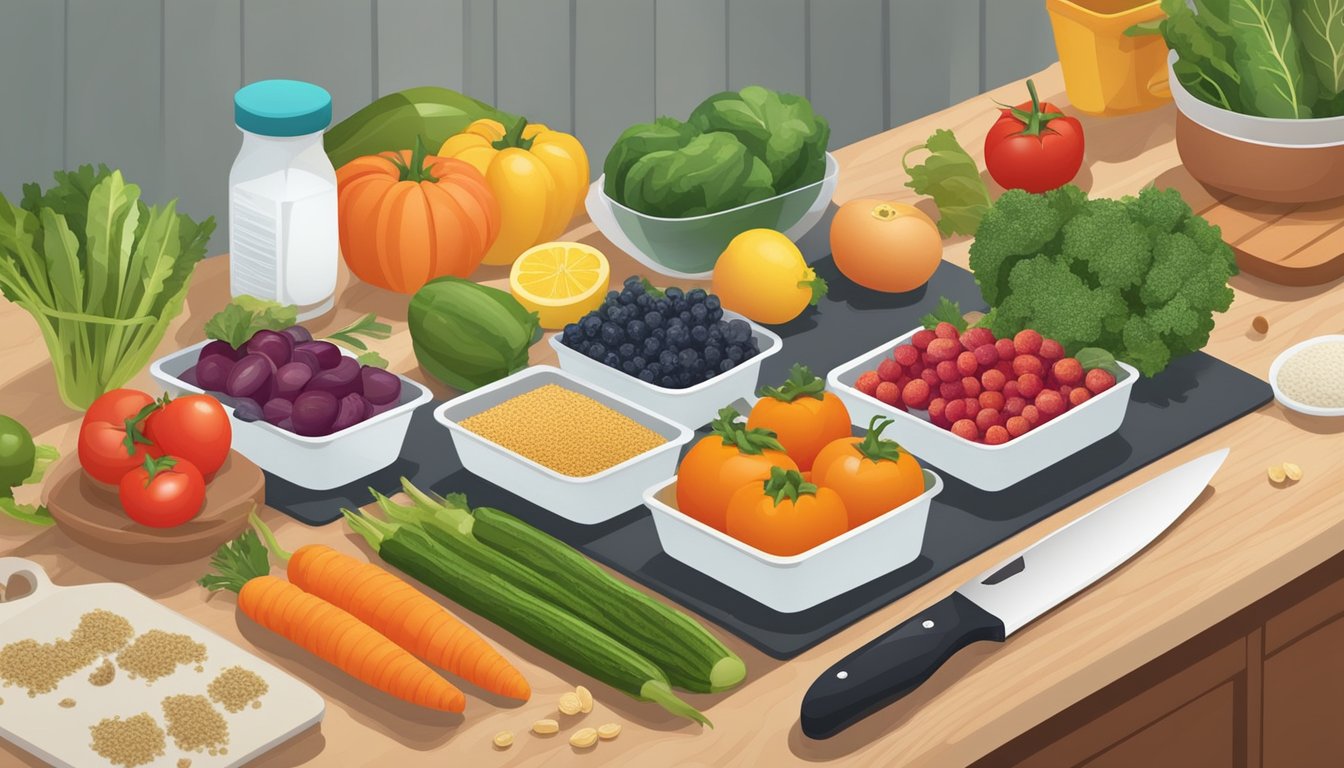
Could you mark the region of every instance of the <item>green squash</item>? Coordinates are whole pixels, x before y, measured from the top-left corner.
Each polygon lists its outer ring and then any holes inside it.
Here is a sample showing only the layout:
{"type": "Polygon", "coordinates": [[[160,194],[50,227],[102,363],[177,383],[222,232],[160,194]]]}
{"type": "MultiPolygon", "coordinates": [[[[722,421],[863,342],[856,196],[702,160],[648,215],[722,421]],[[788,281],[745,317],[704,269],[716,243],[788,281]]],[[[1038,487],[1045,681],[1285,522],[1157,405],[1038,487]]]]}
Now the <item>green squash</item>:
{"type": "Polygon", "coordinates": [[[448,275],[431,281],[414,294],[409,304],[408,323],[416,358],[426,371],[447,385],[462,391],[469,391],[498,380],[527,366],[529,348],[536,338],[539,325],[538,314],[528,311],[507,292],[448,275]]]}

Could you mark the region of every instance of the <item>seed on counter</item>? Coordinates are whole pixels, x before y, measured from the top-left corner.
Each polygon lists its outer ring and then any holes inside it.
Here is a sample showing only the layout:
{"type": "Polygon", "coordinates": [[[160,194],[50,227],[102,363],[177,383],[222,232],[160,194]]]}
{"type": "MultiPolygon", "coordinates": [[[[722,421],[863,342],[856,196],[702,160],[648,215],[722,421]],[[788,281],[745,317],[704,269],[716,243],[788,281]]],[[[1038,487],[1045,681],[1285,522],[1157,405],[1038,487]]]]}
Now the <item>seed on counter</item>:
{"type": "Polygon", "coordinates": [[[1286,462],[1282,465],[1284,473],[1288,479],[1295,482],[1301,479],[1303,475],[1302,469],[1297,464],[1286,462]]]}
{"type": "Polygon", "coordinates": [[[126,719],[117,716],[105,719],[90,728],[92,738],[91,749],[115,765],[131,768],[150,763],[165,753],[165,733],[148,713],[141,713],[126,719]]]}
{"type": "Polygon", "coordinates": [[[494,736],[493,741],[494,746],[501,749],[507,749],[514,743],[514,734],[510,731],[504,730],[499,732],[494,736]]]}
{"type": "Polygon", "coordinates": [[[621,733],[622,727],[620,724],[612,722],[613,723],[607,723],[597,728],[597,733],[600,738],[604,740],[610,740],[614,739],[621,733]]]}
{"type": "Polygon", "coordinates": [[[104,659],[101,665],[94,670],[89,676],[88,680],[90,684],[99,687],[105,686],[111,683],[115,677],[115,667],[110,659],[104,659]]]}
{"type": "Polygon", "coordinates": [[[593,709],[594,701],[592,694],[585,686],[578,685],[575,692],[579,700],[580,706],[580,712],[585,713],[591,713],[593,709]]]}
{"type": "Polygon", "coordinates": [[[1261,334],[1265,334],[1269,329],[1269,324],[1267,319],[1264,316],[1258,315],[1252,319],[1252,327],[1254,331],[1261,334]]]}
{"type": "Polygon", "coordinates": [[[251,671],[238,666],[232,666],[223,670],[209,685],[207,690],[211,699],[220,704],[230,713],[238,713],[250,704],[254,708],[260,707],[260,698],[267,693],[269,686],[263,678],[251,671]]]}
{"type": "Polygon", "coordinates": [[[540,719],[533,723],[531,730],[538,735],[548,735],[557,733],[559,729],[559,724],[555,719],[540,719]]]}
{"type": "Polygon", "coordinates": [[[1268,478],[1274,483],[1278,484],[1284,482],[1286,478],[1286,473],[1282,465],[1273,465],[1267,468],[1268,478]]]}
{"type": "Polygon", "coordinates": [[[571,716],[579,713],[581,708],[580,700],[577,694],[573,692],[567,692],[560,697],[558,704],[558,709],[562,714],[571,716]]]}
{"type": "Polygon", "coordinates": [[[76,706],[76,701],[72,698],[65,698],[58,702],[58,706],[69,709],[76,706]]]}
{"type": "Polygon", "coordinates": [[[580,748],[588,748],[593,746],[598,740],[598,733],[596,729],[590,727],[586,727],[578,730],[571,735],[569,742],[573,747],[580,748]]]}
{"type": "Polygon", "coordinates": [[[148,683],[173,673],[179,665],[198,665],[206,660],[206,650],[204,645],[195,641],[188,634],[170,633],[155,629],[138,636],[128,647],[117,656],[117,664],[133,678],[144,678],[148,683]]]}

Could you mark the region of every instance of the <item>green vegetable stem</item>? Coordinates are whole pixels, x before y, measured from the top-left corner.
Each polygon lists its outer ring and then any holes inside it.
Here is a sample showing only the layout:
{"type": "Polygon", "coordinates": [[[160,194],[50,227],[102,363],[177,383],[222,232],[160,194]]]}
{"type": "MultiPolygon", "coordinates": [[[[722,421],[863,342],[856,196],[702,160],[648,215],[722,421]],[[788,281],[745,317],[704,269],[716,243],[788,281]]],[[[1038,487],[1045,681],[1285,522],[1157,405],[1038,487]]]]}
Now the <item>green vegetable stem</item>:
{"type": "Polygon", "coordinates": [[[14,499],[14,488],[39,482],[48,465],[59,456],[53,447],[36,445],[27,429],[17,421],[7,416],[0,416],[0,511],[18,520],[39,525],[50,525],[53,521],[45,506],[19,505],[14,499]]]}

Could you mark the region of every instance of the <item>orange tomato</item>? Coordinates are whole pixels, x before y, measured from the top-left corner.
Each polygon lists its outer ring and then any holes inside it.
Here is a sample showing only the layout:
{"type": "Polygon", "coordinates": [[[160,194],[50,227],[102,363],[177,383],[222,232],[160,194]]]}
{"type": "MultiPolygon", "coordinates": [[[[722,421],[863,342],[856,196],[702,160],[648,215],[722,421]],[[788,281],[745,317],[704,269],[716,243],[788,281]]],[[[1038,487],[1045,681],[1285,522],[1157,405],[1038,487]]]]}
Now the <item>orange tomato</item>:
{"type": "Polygon", "coordinates": [[[836,492],[844,502],[851,528],[860,526],[922,494],[925,489],[922,469],[918,461],[894,441],[882,439],[880,434],[893,421],[875,416],[864,438],[849,437],[834,441],[821,450],[813,465],[813,481],[836,492]]]}
{"type": "Polygon", "coordinates": [[[768,553],[780,556],[790,556],[804,552],[846,532],[848,528],[848,517],[843,500],[835,491],[806,482],[798,472],[776,467],[772,469],[770,479],[762,483],[754,483],[741,487],[733,496],[727,512],[727,533],[742,542],[768,553]]]}
{"type": "Polygon", "coordinates": [[[846,407],[835,395],[825,392],[825,382],[813,375],[807,366],[795,364],[788,379],[782,387],[766,387],[762,392],[762,397],[751,410],[747,424],[748,429],[767,429],[775,432],[786,452],[803,471],[810,470],[818,453],[830,442],[851,435],[850,415],[846,407]]]}
{"type": "Polygon", "coordinates": [[[851,281],[873,290],[896,293],[912,291],[922,286],[931,278],[942,258],[942,240],[936,224],[923,212],[910,205],[874,199],[858,199],[846,203],[836,211],[830,232],[830,242],[836,267],[851,281]]]}
{"type": "Polygon", "coordinates": [[[772,432],[765,430],[750,430],[737,421],[741,415],[730,407],[720,410],[718,419],[713,422],[713,434],[701,439],[686,455],[678,469],[676,498],[678,509],[689,516],[719,530],[726,530],[726,514],[733,494],[745,485],[765,482],[774,467],[797,471],[797,464],[786,455],[772,432]]]}

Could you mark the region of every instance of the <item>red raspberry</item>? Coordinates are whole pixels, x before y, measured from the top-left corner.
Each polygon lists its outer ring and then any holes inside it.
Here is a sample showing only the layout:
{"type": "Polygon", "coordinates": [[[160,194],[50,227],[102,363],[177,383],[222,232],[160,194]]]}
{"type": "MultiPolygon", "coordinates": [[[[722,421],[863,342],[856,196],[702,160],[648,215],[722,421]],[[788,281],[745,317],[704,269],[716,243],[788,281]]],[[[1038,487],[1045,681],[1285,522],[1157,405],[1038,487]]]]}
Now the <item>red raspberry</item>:
{"type": "Polygon", "coordinates": [[[995,340],[993,334],[987,328],[979,327],[969,329],[959,337],[964,348],[972,350],[986,344],[993,344],[995,340]]]}
{"type": "Polygon", "coordinates": [[[984,390],[993,391],[1002,391],[1006,383],[1007,379],[1003,372],[996,369],[990,369],[981,374],[980,381],[984,390]]]}
{"type": "Polygon", "coordinates": [[[1099,394],[1109,389],[1115,385],[1116,381],[1115,377],[1110,372],[1099,368],[1088,371],[1085,378],[1085,387],[1094,395],[1099,394]]]}
{"type": "Polygon", "coordinates": [[[869,396],[874,396],[878,385],[882,382],[876,371],[869,371],[862,374],[855,383],[855,389],[869,396]]]}
{"type": "Polygon", "coordinates": [[[902,367],[893,359],[889,358],[885,358],[878,364],[877,371],[878,375],[883,381],[894,382],[904,374],[902,367]]]}
{"type": "Polygon", "coordinates": [[[965,398],[965,392],[960,380],[952,382],[942,382],[939,386],[939,394],[946,399],[965,398]]]}
{"type": "Polygon", "coordinates": [[[1026,399],[1031,400],[1035,398],[1044,388],[1044,383],[1040,376],[1030,373],[1024,373],[1017,380],[1019,394],[1026,399]]]}
{"type": "Polygon", "coordinates": [[[1017,354],[1013,339],[1002,338],[1004,339],[998,339],[995,343],[995,347],[1000,359],[1006,361],[1011,361],[1017,354]]]}
{"type": "Polygon", "coordinates": [[[1007,416],[1020,416],[1027,404],[1026,399],[1020,397],[1011,397],[1007,398],[1001,412],[1007,416]]]}
{"type": "Polygon", "coordinates": [[[999,445],[1007,442],[1011,437],[1006,427],[997,425],[991,427],[985,431],[984,442],[988,445],[999,445]]]}
{"type": "Polygon", "coordinates": [[[933,330],[922,329],[913,334],[911,338],[911,343],[917,350],[922,351],[926,349],[931,341],[937,337],[933,330]]]}
{"type": "Polygon", "coordinates": [[[926,351],[921,354],[920,363],[926,366],[931,366],[936,365],[937,362],[929,352],[926,351]]]}
{"type": "Polygon", "coordinates": [[[959,333],[956,327],[951,322],[944,321],[938,323],[934,329],[935,335],[939,338],[954,340],[958,339],[959,333]]]}
{"type": "Polygon", "coordinates": [[[1034,405],[1029,404],[1024,407],[1022,411],[1021,416],[1026,419],[1031,426],[1035,427],[1041,423],[1042,418],[1038,408],[1034,405]]]}
{"type": "Polygon", "coordinates": [[[1016,379],[1011,379],[1006,381],[1002,389],[1005,398],[1021,397],[1020,385],[1016,379]]]}
{"type": "Polygon", "coordinates": [[[919,361],[920,357],[920,351],[913,346],[908,344],[904,344],[895,348],[893,352],[893,357],[895,361],[903,366],[907,367],[919,361]]]}
{"type": "Polygon", "coordinates": [[[903,375],[894,382],[903,393],[905,387],[912,379],[907,375],[903,375]]]}
{"type": "Polygon", "coordinates": [[[1059,392],[1062,397],[1067,401],[1071,392],[1076,387],[1066,384],[1051,387],[1059,392]]]}
{"type": "Polygon", "coordinates": [[[963,401],[966,407],[966,418],[975,419],[980,409],[978,399],[969,397],[965,397],[963,401]]]}
{"type": "Polygon", "coordinates": [[[940,362],[946,360],[954,360],[962,350],[958,341],[954,338],[940,338],[931,341],[926,353],[928,361],[934,363],[940,362]]]}
{"type": "Polygon", "coordinates": [[[979,380],[973,376],[966,376],[961,379],[962,388],[967,397],[978,397],[982,390],[982,386],[979,380]]]}
{"type": "Polygon", "coordinates": [[[963,376],[973,376],[979,371],[979,365],[975,352],[963,351],[957,357],[955,363],[957,368],[963,376]]]}
{"type": "Polygon", "coordinates": [[[1041,334],[1034,330],[1030,329],[1025,329],[1014,336],[1013,341],[1014,347],[1018,355],[1035,355],[1041,348],[1043,341],[1041,334]]]}
{"type": "Polygon", "coordinates": [[[979,440],[980,434],[975,422],[969,419],[962,419],[953,423],[951,429],[952,433],[964,439],[975,442],[979,440]]]}
{"type": "Polygon", "coordinates": [[[925,381],[916,379],[907,383],[901,392],[902,399],[907,408],[923,409],[929,404],[931,389],[925,381]]]}
{"type": "Polygon", "coordinates": [[[1016,374],[1014,373],[1011,360],[1001,360],[993,366],[995,369],[1001,371],[1008,379],[1016,378],[1016,374]]]}
{"type": "Polygon", "coordinates": [[[1061,343],[1053,339],[1043,339],[1038,355],[1043,359],[1049,361],[1059,360],[1064,357],[1064,349],[1061,343]]]}
{"type": "Polygon", "coordinates": [[[1070,405],[1076,407],[1089,400],[1092,396],[1091,392],[1086,387],[1075,387],[1067,395],[1070,405]]]}
{"type": "Polygon", "coordinates": [[[1000,425],[1003,420],[1001,414],[995,409],[989,408],[985,408],[978,411],[975,419],[977,427],[982,433],[986,433],[993,426],[1000,425]]]}
{"type": "Polygon", "coordinates": [[[1082,367],[1077,359],[1069,357],[1056,360],[1051,369],[1055,379],[1059,384],[1078,385],[1083,379],[1084,373],[1082,367]]]}
{"type": "Polygon", "coordinates": [[[928,405],[928,412],[931,423],[946,428],[951,424],[945,420],[945,408],[948,402],[944,399],[939,397],[931,400],[928,405]]]}
{"type": "Polygon", "coordinates": [[[1014,416],[1007,419],[1005,426],[1009,435],[1014,438],[1019,437],[1030,430],[1031,426],[1027,420],[1021,416],[1014,416]]]}
{"type": "Polygon", "coordinates": [[[993,344],[985,344],[975,348],[973,354],[979,367],[987,369],[993,368],[999,360],[998,353],[993,344]]]}
{"type": "Polygon", "coordinates": [[[937,388],[942,382],[933,367],[926,367],[921,372],[919,378],[929,384],[931,388],[937,388]]]}
{"type": "Polygon", "coordinates": [[[926,366],[920,361],[917,361],[906,367],[907,372],[912,378],[919,377],[926,366]]]}
{"type": "Polygon", "coordinates": [[[950,424],[966,418],[966,404],[964,399],[948,399],[944,411],[944,417],[950,424]]]}
{"type": "Polygon", "coordinates": [[[1063,414],[1066,409],[1066,401],[1057,391],[1045,390],[1038,394],[1034,402],[1035,406],[1039,410],[1043,420],[1048,420],[1063,414]]]}
{"type": "Polygon", "coordinates": [[[874,397],[883,403],[892,406],[896,406],[900,404],[900,398],[901,392],[894,382],[888,381],[883,381],[877,386],[874,397]]]}
{"type": "Polygon", "coordinates": [[[940,380],[946,382],[959,381],[962,375],[959,371],[955,362],[950,360],[945,360],[937,364],[935,368],[940,380]]]}
{"type": "Polygon", "coordinates": [[[1042,377],[1045,375],[1045,367],[1041,359],[1033,354],[1021,354],[1012,361],[1013,371],[1018,376],[1029,373],[1042,377]]]}
{"type": "Polygon", "coordinates": [[[986,408],[993,409],[997,411],[1002,409],[1006,401],[1006,399],[1001,392],[987,390],[981,392],[978,398],[982,408],[986,408]]]}

